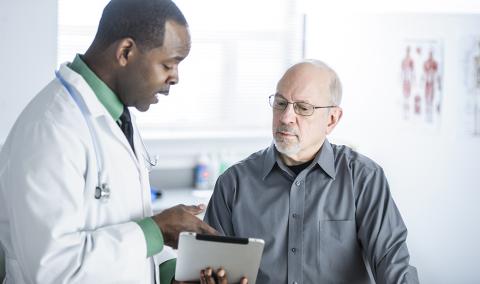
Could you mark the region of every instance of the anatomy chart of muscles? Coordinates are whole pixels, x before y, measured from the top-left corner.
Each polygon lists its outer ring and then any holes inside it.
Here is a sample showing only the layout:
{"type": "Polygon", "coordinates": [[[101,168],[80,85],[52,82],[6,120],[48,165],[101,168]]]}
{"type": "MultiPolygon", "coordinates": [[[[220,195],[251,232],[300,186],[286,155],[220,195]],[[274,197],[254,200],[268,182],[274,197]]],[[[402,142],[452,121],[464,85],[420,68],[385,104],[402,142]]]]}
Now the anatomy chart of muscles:
{"type": "Polygon", "coordinates": [[[399,62],[398,67],[400,71],[401,90],[402,102],[401,106],[403,119],[416,125],[422,125],[430,127],[435,127],[439,125],[442,112],[442,94],[443,72],[443,46],[440,40],[407,40],[404,42],[403,53],[399,62]]]}
{"type": "Polygon", "coordinates": [[[465,53],[465,83],[467,92],[465,98],[465,123],[467,134],[476,137],[480,137],[480,36],[478,37],[472,37],[467,39],[465,53]]]}

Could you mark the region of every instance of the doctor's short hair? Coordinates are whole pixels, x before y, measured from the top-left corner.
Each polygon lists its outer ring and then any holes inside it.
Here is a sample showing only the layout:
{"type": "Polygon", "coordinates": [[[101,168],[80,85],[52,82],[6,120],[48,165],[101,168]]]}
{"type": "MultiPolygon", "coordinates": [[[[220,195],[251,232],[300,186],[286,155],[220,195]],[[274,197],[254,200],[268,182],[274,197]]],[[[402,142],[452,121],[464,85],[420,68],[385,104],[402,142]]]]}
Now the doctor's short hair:
{"type": "Polygon", "coordinates": [[[161,47],[163,45],[166,21],[171,20],[183,26],[189,26],[183,14],[173,1],[169,0],[111,0],[104,9],[94,41],[103,46],[107,46],[120,39],[129,37],[133,39],[140,48],[147,50],[157,47],[161,47]]]}

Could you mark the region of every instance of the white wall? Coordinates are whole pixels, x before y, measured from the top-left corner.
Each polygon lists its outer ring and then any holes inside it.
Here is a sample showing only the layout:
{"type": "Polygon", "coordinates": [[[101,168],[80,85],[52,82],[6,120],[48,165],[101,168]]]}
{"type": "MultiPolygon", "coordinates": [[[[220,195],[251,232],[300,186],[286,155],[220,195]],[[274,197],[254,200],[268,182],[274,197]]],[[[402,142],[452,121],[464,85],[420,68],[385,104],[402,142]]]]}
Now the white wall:
{"type": "MultiPolygon", "coordinates": [[[[13,1],[3,0],[0,3],[0,35],[2,39],[0,46],[0,86],[2,90],[0,94],[0,149],[7,136],[9,131],[20,112],[31,99],[53,76],[53,71],[56,65],[57,27],[57,0],[17,0],[13,1]]],[[[3,277],[4,269],[3,252],[0,247],[0,282],[3,277]]]]}
{"type": "Polygon", "coordinates": [[[480,248],[480,221],[480,181],[478,177],[480,154],[480,137],[469,136],[465,130],[465,105],[466,89],[464,84],[465,65],[462,60],[465,52],[464,39],[469,36],[480,35],[480,15],[454,14],[367,14],[357,11],[346,12],[334,9],[329,11],[319,8],[309,10],[307,32],[307,56],[324,60],[337,70],[344,84],[344,116],[339,126],[333,133],[332,138],[351,143],[360,151],[380,163],[384,168],[389,179],[392,192],[409,229],[408,243],[412,256],[412,264],[418,267],[421,283],[477,283],[480,278],[479,262],[480,248]],[[437,128],[425,128],[402,120],[401,111],[400,59],[404,53],[403,44],[405,39],[414,39],[427,38],[441,39],[444,44],[444,77],[442,118],[437,128]]]}
{"type": "MultiPolygon", "coordinates": [[[[412,263],[418,267],[422,283],[476,283],[480,277],[478,258],[480,254],[480,223],[477,216],[480,216],[480,183],[478,178],[480,154],[480,140],[468,137],[462,130],[462,103],[459,98],[463,91],[459,77],[461,66],[456,53],[462,35],[479,33],[480,21],[479,16],[434,15],[423,21],[420,16],[393,15],[368,17],[364,15],[340,16],[345,11],[355,12],[362,11],[480,13],[480,2],[476,0],[441,1],[411,0],[394,3],[390,1],[363,1],[355,6],[351,1],[334,1],[333,8],[324,7],[331,2],[312,0],[305,3],[309,16],[307,55],[328,61],[338,70],[345,86],[344,117],[332,138],[351,143],[364,153],[375,159],[384,167],[389,178],[393,194],[409,228],[409,245],[412,255],[412,263]],[[444,39],[445,66],[444,113],[439,130],[427,132],[405,126],[396,116],[398,80],[396,50],[404,36],[423,36],[422,30],[444,39]],[[412,24],[405,27],[405,21],[412,24]]],[[[23,107],[53,76],[53,71],[56,67],[57,0],[17,0],[0,2],[0,34],[3,40],[0,46],[0,85],[2,89],[0,96],[0,145],[4,141],[11,126],[23,107]]],[[[208,150],[226,145],[206,143],[184,141],[165,141],[161,144],[151,146],[155,152],[167,153],[173,161],[174,151],[185,152],[189,157],[193,154],[191,144],[208,150]]],[[[268,143],[268,139],[258,139],[253,142],[242,141],[234,145],[232,141],[225,141],[227,146],[241,153],[246,146],[249,152],[268,143]]],[[[180,166],[192,163],[187,158],[180,166]]]]}
{"type": "Polygon", "coordinates": [[[57,26],[57,0],[17,0],[13,1],[3,0],[0,3],[0,33],[2,40],[0,47],[0,85],[2,89],[0,96],[0,146],[4,142],[12,125],[20,112],[31,99],[54,75],[54,70],[56,66],[57,26]]]}

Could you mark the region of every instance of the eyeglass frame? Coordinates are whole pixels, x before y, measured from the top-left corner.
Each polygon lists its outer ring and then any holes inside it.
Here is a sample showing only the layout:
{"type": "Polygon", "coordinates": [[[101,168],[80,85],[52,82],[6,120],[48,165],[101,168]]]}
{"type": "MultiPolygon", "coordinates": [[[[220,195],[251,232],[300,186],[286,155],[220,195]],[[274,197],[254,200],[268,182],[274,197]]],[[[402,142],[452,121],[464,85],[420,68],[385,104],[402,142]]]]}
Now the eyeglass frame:
{"type": "Polygon", "coordinates": [[[273,94],[268,97],[269,104],[272,108],[273,109],[284,111],[287,109],[289,104],[291,104],[293,105],[293,109],[296,114],[303,116],[312,116],[316,108],[317,109],[321,109],[339,107],[335,105],[325,106],[316,106],[306,102],[290,102],[282,96],[278,94],[273,94]],[[296,109],[296,105],[299,103],[300,103],[308,105],[312,107],[312,113],[307,115],[298,113],[296,109]],[[285,108],[281,109],[282,108],[275,108],[273,105],[273,101],[271,100],[272,96],[274,99],[276,96],[280,96],[285,100],[287,104],[286,104],[285,108]]]}

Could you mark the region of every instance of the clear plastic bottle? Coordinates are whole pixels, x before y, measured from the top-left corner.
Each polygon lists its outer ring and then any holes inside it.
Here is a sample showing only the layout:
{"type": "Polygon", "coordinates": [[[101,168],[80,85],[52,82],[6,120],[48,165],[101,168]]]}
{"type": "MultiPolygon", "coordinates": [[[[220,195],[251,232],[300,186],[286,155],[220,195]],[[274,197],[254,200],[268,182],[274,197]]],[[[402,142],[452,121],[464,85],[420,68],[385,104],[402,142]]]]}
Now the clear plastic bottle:
{"type": "Polygon", "coordinates": [[[230,156],[228,152],[226,151],[222,151],[220,154],[218,171],[218,175],[219,175],[223,174],[226,170],[226,169],[230,167],[230,165],[231,165],[229,160],[230,156]]]}

